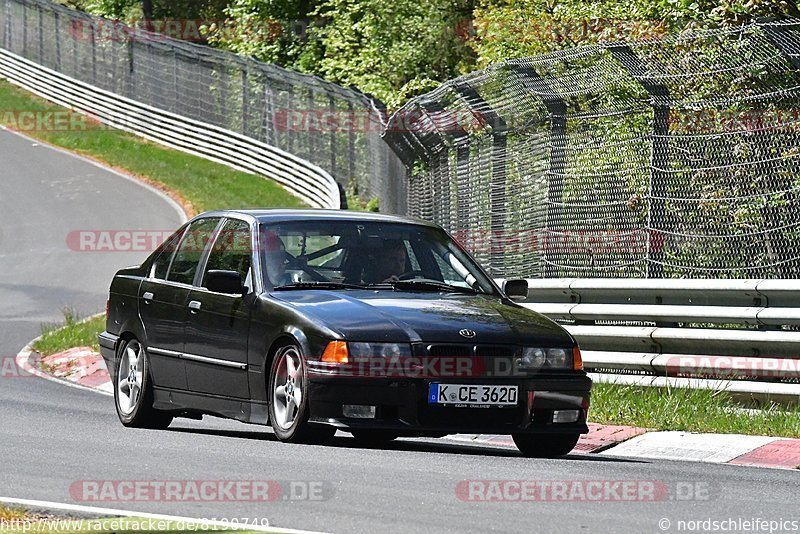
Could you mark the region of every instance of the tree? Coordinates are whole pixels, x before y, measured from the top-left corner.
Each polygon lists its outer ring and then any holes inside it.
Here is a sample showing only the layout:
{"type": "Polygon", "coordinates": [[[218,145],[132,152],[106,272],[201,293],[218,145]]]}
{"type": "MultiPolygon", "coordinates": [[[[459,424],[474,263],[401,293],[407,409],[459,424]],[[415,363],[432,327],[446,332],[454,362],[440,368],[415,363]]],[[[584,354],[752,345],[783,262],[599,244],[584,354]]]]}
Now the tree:
{"type": "Polygon", "coordinates": [[[606,0],[602,2],[586,2],[582,0],[480,0],[475,10],[475,32],[469,44],[478,56],[478,65],[482,67],[510,58],[523,57],[603,41],[636,40],[658,38],[668,33],[746,23],[758,18],[773,17],[800,16],[795,0],[606,0]]]}

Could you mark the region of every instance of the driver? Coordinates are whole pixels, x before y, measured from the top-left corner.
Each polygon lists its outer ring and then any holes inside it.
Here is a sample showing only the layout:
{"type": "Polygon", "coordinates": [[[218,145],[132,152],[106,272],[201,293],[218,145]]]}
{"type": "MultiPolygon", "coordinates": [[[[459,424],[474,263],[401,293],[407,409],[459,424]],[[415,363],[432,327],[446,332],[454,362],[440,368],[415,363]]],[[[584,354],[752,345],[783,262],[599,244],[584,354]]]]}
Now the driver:
{"type": "Polygon", "coordinates": [[[376,262],[372,274],[367,281],[367,283],[390,283],[397,282],[402,274],[406,272],[407,258],[407,253],[406,248],[403,242],[399,240],[386,240],[381,250],[375,257],[376,262]]]}
{"type": "Polygon", "coordinates": [[[262,246],[265,268],[270,282],[276,287],[293,282],[290,276],[286,271],[287,260],[284,243],[275,232],[268,230],[262,233],[262,246]]]}

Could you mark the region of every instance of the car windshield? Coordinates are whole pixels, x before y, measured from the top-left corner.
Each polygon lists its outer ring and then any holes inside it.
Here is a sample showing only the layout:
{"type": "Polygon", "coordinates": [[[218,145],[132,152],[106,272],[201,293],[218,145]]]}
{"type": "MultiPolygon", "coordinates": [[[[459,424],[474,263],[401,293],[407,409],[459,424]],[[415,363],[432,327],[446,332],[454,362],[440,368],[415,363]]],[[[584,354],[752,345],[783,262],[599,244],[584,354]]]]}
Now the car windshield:
{"type": "Polygon", "coordinates": [[[314,289],[390,288],[406,291],[438,291],[493,294],[495,290],[491,282],[473,260],[441,229],[421,225],[377,222],[316,220],[262,224],[260,228],[260,255],[265,286],[279,290],[314,289]]]}

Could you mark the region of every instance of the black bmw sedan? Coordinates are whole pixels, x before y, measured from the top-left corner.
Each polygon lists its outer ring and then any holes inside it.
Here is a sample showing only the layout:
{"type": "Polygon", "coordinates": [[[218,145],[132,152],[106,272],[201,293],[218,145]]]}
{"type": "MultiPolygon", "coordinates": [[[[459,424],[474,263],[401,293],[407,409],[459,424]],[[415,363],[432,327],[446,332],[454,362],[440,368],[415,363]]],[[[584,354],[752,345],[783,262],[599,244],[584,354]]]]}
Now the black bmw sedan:
{"type": "Polygon", "coordinates": [[[576,341],[556,323],[513,302],[527,295],[527,282],[513,279],[499,287],[461,246],[437,225],[400,217],[344,211],[308,210],[246,210],[204,213],[191,220],[165,241],[141,266],[120,270],[111,282],[106,329],[98,338],[114,385],[116,409],[123,426],[165,428],[177,417],[201,418],[205,413],[272,427],[282,441],[325,441],[339,429],[376,444],[402,436],[442,436],[456,432],[510,434],[524,455],[550,457],[567,454],[585,431],[591,383],[584,371],[576,341]]]}

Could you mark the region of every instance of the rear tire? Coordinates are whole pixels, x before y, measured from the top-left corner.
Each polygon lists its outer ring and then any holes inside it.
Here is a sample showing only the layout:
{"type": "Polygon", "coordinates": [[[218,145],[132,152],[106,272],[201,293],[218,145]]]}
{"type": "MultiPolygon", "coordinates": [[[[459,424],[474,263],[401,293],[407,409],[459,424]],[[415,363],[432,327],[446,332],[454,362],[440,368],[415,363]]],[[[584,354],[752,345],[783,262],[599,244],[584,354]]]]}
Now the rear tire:
{"type": "Polygon", "coordinates": [[[524,456],[534,458],[555,458],[564,456],[571,452],[577,444],[581,434],[541,434],[537,435],[525,434],[512,434],[512,438],[520,451],[524,456]]]}
{"type": "Polygon", "coordinates": [[[294,344],[286,344],[278,349],[272,361],[268,384],[269,406],[269,415],[275,435],[281,441],[295,443],[322,443],[331,439],[336,431],[335,427],[324,425],[309,423],[310,402],[307,385],[307,368],[299,347],[294,344]]]}
{"type": "Polygon", "coordinates": [[[134,338],[125,342],[121,347],[118,355],[114,383],[114,393],[116,410],[121,423],[128,428],[166,429],[172,422],[173,416],[153,408],[153,392],[147,353],[139,341],[134,338]]]}

